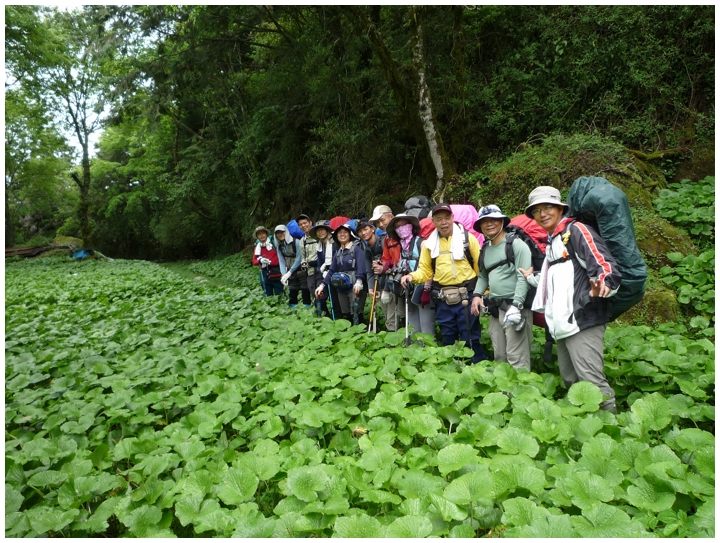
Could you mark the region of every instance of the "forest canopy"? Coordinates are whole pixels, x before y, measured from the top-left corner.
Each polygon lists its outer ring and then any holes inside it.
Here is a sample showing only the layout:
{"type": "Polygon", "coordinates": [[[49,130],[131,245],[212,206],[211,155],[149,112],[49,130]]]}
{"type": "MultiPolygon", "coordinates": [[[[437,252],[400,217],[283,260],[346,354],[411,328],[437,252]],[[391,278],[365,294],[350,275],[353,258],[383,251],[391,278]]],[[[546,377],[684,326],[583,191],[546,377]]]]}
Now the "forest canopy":
{"type": "Polygon", "coordinates": [[[314,218],[367,215],[375,204],[399,205],[414,194],[472,201],[482,193],[482,171],[540,136],[583,134],[606,138],[646,156],[662,149],[678,152],[714,142],[714,6],[89,6],[73,11],[24,5],[5,7],[6,102],[6,247],[69,234],[113,256],[172,259],[232,253],[247,245],[256,224],[282,224],[303,211],[314,218]],[[451,191],[464,180],[479,180],[478,193],[451,191]]]}

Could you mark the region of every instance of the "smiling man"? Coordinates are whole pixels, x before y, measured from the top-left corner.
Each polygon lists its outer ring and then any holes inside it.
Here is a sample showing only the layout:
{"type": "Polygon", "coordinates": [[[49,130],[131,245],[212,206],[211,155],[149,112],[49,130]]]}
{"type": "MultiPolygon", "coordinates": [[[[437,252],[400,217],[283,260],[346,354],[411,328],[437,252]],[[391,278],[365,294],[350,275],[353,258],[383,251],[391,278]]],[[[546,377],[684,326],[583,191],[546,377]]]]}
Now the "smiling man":
{"type": "Polygon", "coordinates": [[[402,277],[401,282],[404,288],[408,283],[421,284],[433,278],[431,295],[436,302],[436,319],[440,328],[443,345],[452,345],[459,339],[468,342],[474,352],[473,363],[488,358],[479,342],[481,330],[478,317],[469,311],[467,300],[474,290],[477,279],[477,266],[480,250],[479,242],[474,235],[469,235],[462,225],[455,223],[452,210],[448,204],[437,204],[432,211],[432,220],[436,229],[429,237],[421,251],[417,270],[402,277]]]}
{"type": "Polygon", "coordinates": [[[531,274],[532,269],[520,269],[531,285],[539,287],[531,310],[544,312],[548,329],[557,342],[558,364],[561,377],[568,387],[579,381],[587,381],[597,385],[607,398],[599,407],[615,413],[615,394],[604,373],[604,333],[610,317],[609,297],[616,293],[621,281],[621,273],[606,244],[593,228],[565,216],[570,206],[562,202],[560,192],[553,187],[541,186],[531,192],[525,214],[536,221],[548,234],[549,242],[546,248],[546,256],[540,274],[531,274]]]}
{"type": "Polygon", "coordinates": [[[529,285],[519,268],[528,269],[532,266],[531,252],[526,243],[517,237],[510,239],[513,261],[508,260],[507,245],[509,239],[505,230],[511,219],[503,214],[498,206],[490,205],[480,208],[478,219],[473,226],[476,231],[482,231],[486,241],[482,249],[477,283],[474,292],[471,311],[475,315],[479,315],[481,308],[486,307],[490,316],[489,330],[494,352],[494,360],[508,362],[516,369],[525,368],[531,370],[530,351],[532,336],[532,312],[524,304],[529,285]]]}

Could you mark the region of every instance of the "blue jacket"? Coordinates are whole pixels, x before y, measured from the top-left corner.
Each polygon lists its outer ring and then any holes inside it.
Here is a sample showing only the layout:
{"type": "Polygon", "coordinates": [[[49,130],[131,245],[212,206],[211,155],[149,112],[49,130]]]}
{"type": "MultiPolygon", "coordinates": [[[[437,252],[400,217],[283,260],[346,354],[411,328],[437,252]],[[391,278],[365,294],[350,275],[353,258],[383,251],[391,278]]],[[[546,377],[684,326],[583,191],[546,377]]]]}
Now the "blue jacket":
{"type": "Polygon", "coordinates": [[[330,281],[333,273],[354,271],[356,279],[362,280],[364,284],[367,284],[366,273],[365,256],[363,246],[361,242],[354,242],[350,247],[343,249],[337,249],[332,259],[329,272],[323,281],[325,285],[330,285],[330,281]]]}

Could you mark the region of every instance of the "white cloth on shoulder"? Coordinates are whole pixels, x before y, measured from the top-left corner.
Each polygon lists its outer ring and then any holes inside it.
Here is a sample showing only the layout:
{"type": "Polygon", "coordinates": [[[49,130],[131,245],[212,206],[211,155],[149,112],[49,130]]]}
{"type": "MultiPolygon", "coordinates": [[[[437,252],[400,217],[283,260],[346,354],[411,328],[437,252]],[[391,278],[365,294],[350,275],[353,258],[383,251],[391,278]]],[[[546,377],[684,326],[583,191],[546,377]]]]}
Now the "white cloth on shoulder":
{"type": "MultiPolygon", "coordinates": [[[[462,226],[454,222],[453,227],[450,251],[454,260],[465,260],[463,242],[464,244],[464,230],[462,226]]],[[[436,228],[430,235],[426,242],[430,252],[431,258],[437,258],[440,253],[440,236],[438,231],[436,228]]]]}
{"type": "Polygon", "coordinates": [[[264,247],[267,250],[274,250],[274,247],[272,243],[268,237],[264,243],[258,243],[256,244],[254,252],[255,256],[261,256],[261,251],[264,247]]]}

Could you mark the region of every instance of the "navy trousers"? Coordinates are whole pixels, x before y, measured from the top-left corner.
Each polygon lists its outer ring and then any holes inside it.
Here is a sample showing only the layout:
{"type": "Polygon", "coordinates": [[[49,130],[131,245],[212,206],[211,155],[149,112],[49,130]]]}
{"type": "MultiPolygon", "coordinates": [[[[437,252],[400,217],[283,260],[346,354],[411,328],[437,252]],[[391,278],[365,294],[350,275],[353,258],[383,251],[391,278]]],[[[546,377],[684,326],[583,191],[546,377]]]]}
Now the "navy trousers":
{"type": "Polygon", "coordinates": [[[481,331],[481,327],[478,316],[472,315],[472,313],[461,304],[449,305],[444,300],[436,300],[436,317],[441,333],[443,345],[452,345],[459,339],[466,343],[468,339],[467,321],[466,310],[469,315],[470,329],[469,334],[474,355],[472,359],[473,363],[488,359],[487,355],[479,342],[481,331]]]}

